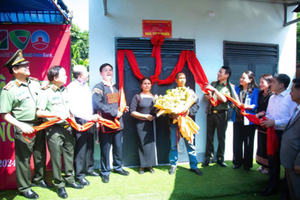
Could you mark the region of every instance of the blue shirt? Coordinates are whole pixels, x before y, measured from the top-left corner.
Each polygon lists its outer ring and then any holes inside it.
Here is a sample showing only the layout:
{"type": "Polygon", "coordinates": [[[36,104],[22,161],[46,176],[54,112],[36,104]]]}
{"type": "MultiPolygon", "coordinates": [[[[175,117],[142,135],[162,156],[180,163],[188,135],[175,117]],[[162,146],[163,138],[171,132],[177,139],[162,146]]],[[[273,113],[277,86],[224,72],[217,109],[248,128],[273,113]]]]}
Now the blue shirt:
{"type": "MultiPolygon", "coordinates": [[[[255,106],[251,109],[246,109],[246,111],[244,112],[255,115],[256,114],[256,110],[258,106],[258,104],[259,90],[256,88],[254,88],[252,93],[247,92],[244,104],[248,106],[254,105],[255,106]]],[[[236,120],[236,111],[234,108],[232,115],[232,121],[235,122],[236,120]]],[[[241,88],[239,87],[241,86],[235,86],[235,90],[238,95],[239,93],[241,88]]],[[[251,122],[249,122],[249,125],[254,124],[251,122]]]]}

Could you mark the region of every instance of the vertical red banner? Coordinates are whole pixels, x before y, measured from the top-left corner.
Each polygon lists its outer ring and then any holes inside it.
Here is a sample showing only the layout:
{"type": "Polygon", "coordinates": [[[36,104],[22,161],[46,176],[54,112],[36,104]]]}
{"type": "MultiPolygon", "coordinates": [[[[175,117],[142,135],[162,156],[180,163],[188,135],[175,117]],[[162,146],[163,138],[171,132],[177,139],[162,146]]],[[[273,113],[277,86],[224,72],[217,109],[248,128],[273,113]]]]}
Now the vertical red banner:
{"type": "MultiPolygon", "coordinates": [[[[22,49],[24,58],[30,62],[30,68],[31,76],[38,79],[43,82],[43,85],[47,84],[47,71],[51,66],[58,65],[64,67],[68,76],[68,82],[69,84],[71,72],[70,68],[71,64],[71,52],[70,47],[71,43],[70,38],[71,32],[70,25],[1,25],[0,30],[0,66],[1,70],[0,75],[0,84],[1,90],[13,77],[6,68],[4,70],[2,67],[18,49],[22,49]]],[[[6,122],[1,117],[0,124],[0,190],[11,189],[16,189],[17,187],[15,173],[15,161],[14,148],[13,129],[12,125],[6,122]]],[[[49,163],[50,159],[49,155],[47,155],[47,163],[49,163]]],[[[33,163],[31,163],[31,167],[33,168],[33,163]]]]}

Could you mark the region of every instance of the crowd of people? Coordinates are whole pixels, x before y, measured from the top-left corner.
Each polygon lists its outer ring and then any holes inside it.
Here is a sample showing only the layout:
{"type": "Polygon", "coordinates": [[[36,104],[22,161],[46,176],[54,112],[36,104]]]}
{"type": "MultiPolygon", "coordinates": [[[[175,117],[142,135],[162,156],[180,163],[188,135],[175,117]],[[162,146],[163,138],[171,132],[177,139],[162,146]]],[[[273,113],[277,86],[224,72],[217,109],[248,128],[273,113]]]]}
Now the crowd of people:
{"type": "MultiPolygon", "coordinates": [[[[22,51],[18,50],[8,62],[4,65],[14,77],[1,91],[0,104],[0,111],[2,118],[14,126],[16,174],[18,190],[25,197],[29,199],[36,199],[40,197],[30,187],[35,186],[46,188],[55,187],[59,197],[64,198],[68,197],[65,187],[80,189],[90,184],[86,176],[101,176],[103,183],[108,183],[111,171],[128,177],[129,172],[123,169],[122,148],[123,113],[119,108],[120,93],[113,81],[113,68],[111,64],[105,63],[100,66],[99,71],[103,80],[94,86],[91,92],[87,82],[89,75],[86,67],[79,65],[74,66],[73,71],[74,80],[66,87],[67,76],[64,68],[60,66],[51,66],[47,73],[49,84],[41,89],[38,79],[30,78],[29,62],[23,58],[22,51]],[[97,123],[86,131],[79,131],[71,127],[66,119],[73,119],[77,124],[82,125],[88,122],[97,122],[101,118],[113,121],[117,119],[119,123],[119,128],[115,129],[97,123]],[[99,174],[94,171],[94,132],[98,133],[101,151],[101,170],[99,174]],[[53,177],[52,183],[45,181],[46,162],[45,158],[46,150],[46,142],[50,153],[53,177]],[[38,131],[33,137],[25,138],[22,134],[31,134],[36,131],[32,127],[58,117],[59,121],[44,130],[38,131]],[[34,173],[31,179],[30,159],[33,154],[34,161],[34,173]],[[110,152],[112,147],[113,171],[111,170],[110,152]],[[64,176],[62,176],[62,158],[63,160],[64,176]]],[[[254,139],[256,128],[258,133],[256,161],[261,166],[257,169],[264,174],[269,174],[269,183],[267,189],[261,192],[262,197],[277,193],[279,188],[280,166],[285,167],[285,174],[282,198],[300,199],[300,101],[300,79],[294,78],[291,93],[287,89],[290,83],[290,78],[285,74],[272,75],[264,73],[260,78],[259,87],[256,83],[254,73],[250,71],[246,71],[241,74],[240,85],[236,86],[230,83],[231,69],[224,65],[218,72],[217,80],[204,86],[209,92],[203,96],[207,103],[206,111],[207,121],[205,159],[201,167],[208,167],[214,160],[222,167],[228,167],[224,160],[226,131],[229,118],[229,109],[233,109],[232,115],[233,127],[233,170],[242,167],[248,172],[253,166],[254,139]],[[274,128],[278,147],[273,154],[269,154],[269,128],[274,128]],[[242,112],[261,118],[260,125],[254,124],[242,112]],[[214,155],[214,135],[216,129],[218,144],[216,155],[214,155]],[[241,104],[242,110],[230,102],[227,96],[231,97],[241,104]],[[218,103],[213,105],[211,99],[218,103]]],[[[134,118],[136,123],[138,152],[140,163],[139,174],[143,174],[146,170],[153,174],[155,171],[153,167],[157,165],[156,134],[156,127],[155,123],[157,111],[154,106],[155,100],[151,90],[152,82],[150,78],[145,77],[140,81],[141,92],[134,96],[129,107],[125,106],[125,112],[130,112],[130,116],[134,118]]],[[[193,104],[184,107],[180,113],[169,113],[170,139],[171,144],[169,156],[170,167],[169,175],[175,174],[178,161],[178,142],[182,135],[179,130],[178,119],[182,116],[195,116],[199,108],[200,101],[193,89],[188,89],[189,98],[193,99],[193,104]]],[[[203,175],[198,166],[197,154],[193,141],[183,138],[187,149],[190,167],[190,171],[198,175],[203,175]]],[[[186,86],[186,76],[184,72],[178,72],[175,79],[178,89],[186,86]]]]}

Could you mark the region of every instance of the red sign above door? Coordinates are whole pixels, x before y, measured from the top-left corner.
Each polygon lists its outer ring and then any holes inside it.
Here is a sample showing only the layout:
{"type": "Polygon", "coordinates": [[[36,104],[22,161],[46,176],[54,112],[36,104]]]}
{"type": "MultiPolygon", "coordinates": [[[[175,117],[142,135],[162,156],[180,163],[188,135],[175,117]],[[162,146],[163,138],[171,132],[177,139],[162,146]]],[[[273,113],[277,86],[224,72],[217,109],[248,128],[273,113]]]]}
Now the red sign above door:
{"type": "Polygon", "coordinates": [[[142,20],[143,26],[143,37],[152,37],[157,34],[160,34],[167,38],[172,38],[172,21],[170,20],[142,20]]]}

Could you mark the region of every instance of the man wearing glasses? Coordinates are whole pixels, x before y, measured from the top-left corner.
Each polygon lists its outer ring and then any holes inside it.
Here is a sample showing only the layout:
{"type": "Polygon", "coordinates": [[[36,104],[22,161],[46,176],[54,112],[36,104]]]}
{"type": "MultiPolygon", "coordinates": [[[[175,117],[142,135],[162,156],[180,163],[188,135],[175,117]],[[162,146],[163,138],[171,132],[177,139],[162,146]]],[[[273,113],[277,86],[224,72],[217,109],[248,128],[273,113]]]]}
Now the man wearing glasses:
{"type": "Polygon", "coordinates": [[[21,50],[18,50],[8,62],[2,67],[7,67],[9,71],[15,77],[2,89],[0,100],[0,112],[3,119],[14,126],[15,153],[16,175],[18,189],[23,196],[29,199],[36,199],[40,197],[30,188],[33,186],[38,186],[44,188],[50,188],[54,186],[44,180],[46,172],[45,164],[46,160],[45,133],[42,131],[37,132],[35,136],[32,138],[27,137],[27,142],[22,134],[30,134],[34,132],[33,126],[40,125],[43,121],[37,118],[36,113],[36,102],[38,93],[40,90],[40,85],[38,80],[29,77],[30,74],[28,62],[23,58],[21,50]],[[31,184],[31,174],[30,161],[31,155],[33,155],[34,161],[34,174],[32,179],[32,186],[31,184]]]}
{"type": "MultiPolygon", "coordinates": [[[[100,66],[99,70],[102,77],[103,81],[94,86],[92,97],[93,107],[96,112],[100,114],[103,118],[114,121],[115,118],[117,118],[121,125],[119,129],[111,129],[102,125],[99,132],[100,145],[101,149],[101,171],[102,183],[109,183],[109,176],[111,172],[110,161],[110,149],[112,145],[113,159],[113,164],[114,172],[124,176],[128,176],[129,172],[125,171],[122,166],[122,137],[123,123],[122,118],[123,112],[118,111],[119,105],[119,92],[115,85],[112,81],[113,75],[113,68],[109,63],[105,63],[100,66]]],[[[128,111],[128,107],[126,107],[126,111],[128,111]]]]}

